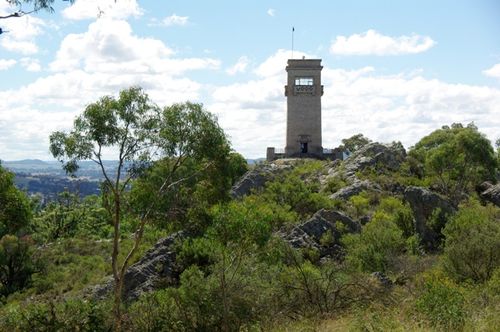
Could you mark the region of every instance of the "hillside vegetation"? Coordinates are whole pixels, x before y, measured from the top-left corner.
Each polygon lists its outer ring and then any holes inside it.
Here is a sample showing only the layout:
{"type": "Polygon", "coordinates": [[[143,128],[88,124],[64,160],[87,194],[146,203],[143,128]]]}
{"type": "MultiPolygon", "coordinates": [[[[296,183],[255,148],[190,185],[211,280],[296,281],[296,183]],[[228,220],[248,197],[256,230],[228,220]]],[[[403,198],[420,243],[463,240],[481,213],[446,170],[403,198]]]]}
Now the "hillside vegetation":
{"type": "MultiPolygon", "coordinates": [[[[147,161],[141,153],[127,183],[103,183],[102,195],[81,199],[63,191],[57,201],[42,208],[13,186],[13,175],[0,167],[0,331],[338,331],[496,331],[500,325],[500,189],[496,184],[500,154],[474,125],[455,124],[435,130],[407,151],[400,143],[379,144],[356,134],[355,141],[343,140],[353,153],[344,161],[286,159],[256,165],[249,170],[243,158],[231,150],[224,136],[203,136],[203,128],[219,128],[199,105],[185,104],[162,110],[160,137],[148,136],[148,145],[162,140],[163,154],[147,161]],[[120,277],[120,302],[116,300],[116,270],[112,263],[126,267],[120,277]],[[186,142],[181,140],[191,134],[185,125],[200,130],[186,142]]],[[[69,169],[87,154],[78,148],[78,139],[89,139],[75,132],[53,136],[65,150],[52,151],[65,158],[69,169]]],[[[121,139],[123,132],[111,133],[110,126],[93,133],[100,145],[121,139]]],[[[146,126],[137,132],[137,140],[146,135],[146,126]]],[[[92,124],[79,122],[78,131],[92,124]]],[[[88,148],[89,140],[79,147],[88,148]]]]}

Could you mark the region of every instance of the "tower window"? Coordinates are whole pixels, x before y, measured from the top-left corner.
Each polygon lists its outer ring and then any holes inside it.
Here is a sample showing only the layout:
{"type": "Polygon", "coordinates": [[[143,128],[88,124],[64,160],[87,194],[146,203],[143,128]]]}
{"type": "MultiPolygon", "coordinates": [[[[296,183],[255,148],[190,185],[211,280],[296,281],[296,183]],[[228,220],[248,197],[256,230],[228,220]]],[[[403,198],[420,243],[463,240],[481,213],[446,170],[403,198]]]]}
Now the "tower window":
{"type": "Polygon", "coordinates": [[[298,86],[310,86],[314,85],[314,81],[313,77],[296,77],[295,80],[295,85],[298,86]]]}

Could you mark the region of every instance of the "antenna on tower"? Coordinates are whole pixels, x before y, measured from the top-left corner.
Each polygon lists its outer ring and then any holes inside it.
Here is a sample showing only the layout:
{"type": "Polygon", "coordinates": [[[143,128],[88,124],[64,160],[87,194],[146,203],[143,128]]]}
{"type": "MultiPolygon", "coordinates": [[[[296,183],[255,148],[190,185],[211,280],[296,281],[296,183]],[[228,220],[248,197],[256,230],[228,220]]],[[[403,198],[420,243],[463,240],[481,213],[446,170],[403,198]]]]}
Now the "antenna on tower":
{"type": "Polygon", "coordinates": [[[291,59],[293,59],[294,43],[294,32],[295,30],[293,26],[292,29],[292,48],[291,55],[291,59]]]}

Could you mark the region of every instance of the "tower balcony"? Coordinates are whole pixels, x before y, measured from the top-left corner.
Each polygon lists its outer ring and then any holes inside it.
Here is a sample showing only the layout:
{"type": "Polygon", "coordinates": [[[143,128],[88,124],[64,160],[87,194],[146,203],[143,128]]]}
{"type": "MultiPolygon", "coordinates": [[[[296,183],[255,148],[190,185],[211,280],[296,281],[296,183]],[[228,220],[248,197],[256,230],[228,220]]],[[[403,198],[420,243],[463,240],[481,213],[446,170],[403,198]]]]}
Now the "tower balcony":
{"type": "MultiPolygon", "coordinates": [[[[319,86],[315,85],[293,85],[293,96],[316,96],[317,94],[318,89],[321,97],[322,95],[323,97],[324,90],[324,86],[322,85],[319,86]]],[[[289,86],[285,86],[285,96],[289,97],[289,86]]]]}

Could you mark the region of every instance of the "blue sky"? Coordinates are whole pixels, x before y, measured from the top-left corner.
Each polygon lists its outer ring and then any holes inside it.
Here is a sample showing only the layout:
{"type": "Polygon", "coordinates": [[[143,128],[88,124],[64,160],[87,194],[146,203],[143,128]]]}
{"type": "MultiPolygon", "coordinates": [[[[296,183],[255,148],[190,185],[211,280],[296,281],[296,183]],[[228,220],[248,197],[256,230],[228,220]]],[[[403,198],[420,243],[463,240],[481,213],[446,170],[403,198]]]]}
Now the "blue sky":
{"type": "MultiPolygon", "coordinates": [[[[55,13],[39,13],[0,21],[0,27],[10,32],[0,35],[0,159],[9,160],[27,158],[49,159],[48,136],[52,131],[69,129],[75,116],[89,103],[106,94],[113,94],[130,85],[140,84],[160,106],[190,100],[203,103],[207,109],[217,115],[237,151],[249,158],[263,157],[267,146],[283,147],[285,138],[285,98],[283,94],[286,60],[291,57],[291,30],[294,26],[294,57],[322,58],[323,62],[323,147],[334,147],[344,138],[360,132],[376,141],[387,142],[399,139],[407,148],[436,128],[454,122],[474,122],[492,141],[500,137],[500,1],[322,1],[310,2],[296,1],[185,1],[78,0],[72,5],[56,0],[55,13]]],[[[4,0],[0,0],[0,15],[13,11],[4,0]]]]}

